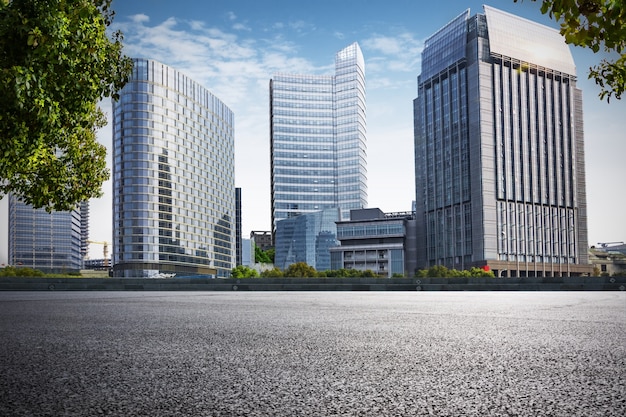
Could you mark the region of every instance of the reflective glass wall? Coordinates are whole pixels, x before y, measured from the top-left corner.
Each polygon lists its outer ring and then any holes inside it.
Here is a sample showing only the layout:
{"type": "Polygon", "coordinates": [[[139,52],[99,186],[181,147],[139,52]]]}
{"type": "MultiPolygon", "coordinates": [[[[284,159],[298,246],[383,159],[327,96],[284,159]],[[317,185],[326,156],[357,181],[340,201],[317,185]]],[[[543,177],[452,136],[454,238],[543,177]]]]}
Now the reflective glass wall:
{"type": "MultiPolygon", "coordinates": [[[[57,273],[78,272],[82,267],[82,260],[81,249],[83,240],[81,233],[81,208],[72,211],[47,213],[44,209],[35,209],[19,201],[14,196],[9,196],[9,240],[9,264],[16,266],[28,267],[51,273],[57,273]]],[[[87,227],[82,222],[83,230],[87,227]]]]}
{"type": "Polygon", "coordinates": [[[272,217],[273,230],[278,221],[307,213],[338,207],[345,211],[345,216],[349,216],[349,209],[365,207],[367,202],[366,144],[365,117],[365,86],[364,61],[359,46],[355,43],[337,53],[335,76],[276,74],[270,82],[270,122],[272,217]]]}
{"type": "Polygon", "coordinates": [[[335,208],[301,215],[296,217],[281,220],[277,224],[275,239],[275,266],[283,270],[295,263],[304,262],[320,271],[328,270],[331,266],[330,255],[330,248],[338,246],[336,223],[339,219],[338,209],[335,208]]]}
{"type": "Polygon", "coordinates": [[[234,117],[232,111],[205,88],[174,69],[153,60],[136,59],[132,78],[121,92],[119,101],[113,103],[113,132],[114,137],[113,168],[113,253],[114,275],[125,277],[149,277],[161,274],[229,276],[235,262],[235,195],[234,172],[234,117]]]}

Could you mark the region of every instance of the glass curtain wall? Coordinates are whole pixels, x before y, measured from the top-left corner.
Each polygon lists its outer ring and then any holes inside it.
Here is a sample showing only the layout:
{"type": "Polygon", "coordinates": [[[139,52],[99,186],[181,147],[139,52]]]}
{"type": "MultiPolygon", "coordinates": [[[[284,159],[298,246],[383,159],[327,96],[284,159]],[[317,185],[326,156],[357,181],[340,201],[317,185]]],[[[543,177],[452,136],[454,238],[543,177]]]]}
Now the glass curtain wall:
{"type": "Polygon", "coordinates": [[[209,91],[173,68],[152,60],[136,59],[132,78],[120,93],[120,99],[113,104],[114,141],[113,180],[114,193],[113,212],[113,253],[114,275],[126,277],[150,277],[162,274],[228,276],[235,263],[234,117],[231,110],[209,91]]]}
{"type": "Polygon", "coordinates": [[[278,221],[311,212],[340,207],[349,217],[349,209],[364,207],[367,202],[364,59],[356,42],[336,54],[336,71],[334,76],[277,74],[270,80],[270,139],[271,161],[272,225],[274,232],[278,221]]]}
{"type": "Polygon", "coordinates": [[[50,273],[57,273],[78,272],[82,267],[82,254],[81,213],[80,208],[70,211],[49,213],[42,209],[36,209],[19,201],[14,196],[9,196],[9,261],[11,265],[28,267],[50,273]]]}

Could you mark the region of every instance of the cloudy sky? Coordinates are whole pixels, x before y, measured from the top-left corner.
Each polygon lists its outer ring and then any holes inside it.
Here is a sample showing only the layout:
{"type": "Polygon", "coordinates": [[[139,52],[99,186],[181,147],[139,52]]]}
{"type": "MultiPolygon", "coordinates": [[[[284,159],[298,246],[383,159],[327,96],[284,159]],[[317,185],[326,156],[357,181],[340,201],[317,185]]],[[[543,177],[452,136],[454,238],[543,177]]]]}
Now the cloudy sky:
{"type": "MultiPolygon", "coordinates": [[[[235,112],[236,186],[243,189],[243,237],[248,237],[251,230],[270,230],[269,100],[268,81],[275,72],[333,75],[335,53],[355,41],[361,46],[366,64],[369,207],[380,207],[385,212],[410,210],[414,195],[413,133],[412,102],[416,95],[421,53],[424,40],[467,8],[474,14],[482,11],[482,1],[445,0],[426,2],[410,0],[320,0],[314,1],[214,0],[113,0],[116,15],[113,26],[124,33],[125,53],[130,56],[156,59],[183,72],[210,90],[235,112]]],[[[600,102],[596,85],[587,79],[587,68],[604,57],[581,48],[572,48],[579,78],[578,86],[583,89],[589,216],[589,244],[626,240],[626,195],[621,184],[626,178],[626,101],[600,102]]],[[[112,241],[111,186],[110,182],[104,184],[105,196],[91,204],[91,240],[112,241]]],[[[489,5],[557,29],[558,25],[539,12],[539,3],[531,1],[495,0],[489,5]]],[[[100,140],[110,148],[111,132],[110,125],[99,133],[100,140]]],[[[101,257],[101,248],[95,246],[90,253],[92,257],[101,257]]],[[[110,115],[110,104],[106,101],[101,107],[110,115]]]]}

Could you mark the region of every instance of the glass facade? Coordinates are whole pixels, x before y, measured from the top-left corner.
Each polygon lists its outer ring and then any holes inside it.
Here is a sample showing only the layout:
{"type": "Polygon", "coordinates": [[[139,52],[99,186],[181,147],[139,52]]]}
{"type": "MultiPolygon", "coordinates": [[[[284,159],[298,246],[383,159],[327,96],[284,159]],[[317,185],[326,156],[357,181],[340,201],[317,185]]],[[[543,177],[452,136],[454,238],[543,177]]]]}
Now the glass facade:
{"type": "Polygon", "coordinates": [[[270,121],[272,226],[274,231],[278,221],[307,213],[340,207],[348,217],[350,209],[367,206],[366,137],[364,60],[358,44],[354,43],[336,54],[334,76],[276,74],[270,82],[270,121]]]}
{"type": "Polygon", "coordinates": [[[205,88],[174,69],[153,60],[135,59],[132,78],[120,93],[120,99],[113,103],[113,252],[114,275],[124,277],[152,277],[160,274],[228,276],[235,265],[235,218],[236,214],[234,174],[234,117],[232,111],[205,88]]]}
{"type": "Polygon", "coordinates": [[[320,271],[328,270],[331,266],[330,257],[330,248],[338,246],[336,222],[340,219],[338,209],[334,208],[316,212],[303,214],[299,216],[282,220],[277,223],[275,239],[275,266],[283,270],[295,263],[304,262],[320,271]]]}
{"type": "Polygon", "coordinates": [[[583,271],[575,266],[587,264],[586,206],[581,102],[571,53],[557,31],[486,6],[484,15],[470,16],[464,13],[426,41],[422,71],[418,81],[418,97],[414,102],[417,219],[421,219],[418,228],[418,241],[425,245],[418,255],[419,268],[426,268],[437,263],[459,269],[488,264],[510,275],[529,276],[572,275],[583,271]],[[465,51],[463,55],[432,51],[453,43],[457,45],[452,50],[465,51]]]}
{"type": "Polygon", "coordinates": [[[78,272],[82,267],[82,259],[81,248],[87,244],[81,232],[88,230],[87,222],[89,217],[83,220],[81,216],[81,211],[85,213],[87,203],[83,203],[78,209],[72,211],[47,213],[44,209],[36,209],[19,201],[14,196],[9,196],[8,210],[9,216],[8,228],[9,265],[28,267],[50,273],[78,272]]]}

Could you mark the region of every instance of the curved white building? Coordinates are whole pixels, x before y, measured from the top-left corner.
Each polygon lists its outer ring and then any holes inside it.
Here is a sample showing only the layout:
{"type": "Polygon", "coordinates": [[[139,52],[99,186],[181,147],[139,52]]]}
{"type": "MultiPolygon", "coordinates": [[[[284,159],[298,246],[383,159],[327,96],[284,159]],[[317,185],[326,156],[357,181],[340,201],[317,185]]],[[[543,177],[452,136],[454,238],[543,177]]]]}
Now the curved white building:
{"type": "Polygon", "coordinates": [[[132,77],[120,93],[120,99],[113,103],[113,242],[112,260],[115,277],[149,277],[175,273],[177,277],[192,275],[229,276],[235,264],[234,116],[231,110],[208,90],[176,70],[153,60],[136,59],[132,77]]]}

